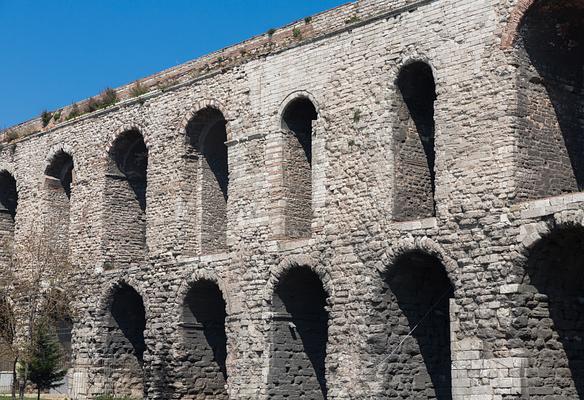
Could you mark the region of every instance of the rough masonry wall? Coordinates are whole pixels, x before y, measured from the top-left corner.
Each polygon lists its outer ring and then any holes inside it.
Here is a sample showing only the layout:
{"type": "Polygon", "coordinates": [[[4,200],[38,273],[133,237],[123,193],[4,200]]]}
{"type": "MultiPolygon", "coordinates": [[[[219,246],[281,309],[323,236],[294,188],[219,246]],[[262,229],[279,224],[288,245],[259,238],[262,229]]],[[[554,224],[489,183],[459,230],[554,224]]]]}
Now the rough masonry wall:
{"type": "MultiPolygon", "coordinates": [[[[415,390],[430,398],[437,387],[420,353],[388,368],[406,367],[391,382],[411,382],[412,367],[416,372],[418,387],[404,385],[390,392],[388,374],[379,374],[377,359],[391,349],[379,345],[379,332],[388,332],[394,322],[405,330],[404,311],[391,299],[382,323],[374,305],[380,290],[387,290],[385,299],[397,298],[398,290],[380,280],[380,271],[390,270],[400,254],[417,250],[439,259],[455,289],[448,311],[451,319],[452,398],[465,400],[479,395],[489,400],[514,399],[529,392],[527,370],[531,352],[523,340],[514,340],[515,310],[521,309],[521,249],[548,214],[582,210],[584,200],[564,197],[542,203],[512,203],[520,189],[514,175],[523,161],[515,145],[519,142],[516,57],[513,49],[501,49],[500,35],[515,2],[451,0],[418,3],[369,0],[314,18],[314,29],[326,26],[328,34],[225,70],[216,71],[82,117],[0,149],[0,167],[14,172],[19,198],[14,237],[19,241],[34,221],[46,218],[44,208],[39,208],[47,154],[56,146],[68,144],[75,160],[76,184],[70,207],[71,256],[78,273],[72,280],[87,287],[75,302],[79,316],[73,334],[75,396],[89,398],[111,389],[106,338],[116,336],[116,343],[130,343],[110,321],[111,288],[128,281],[144,302],[145,316],[143,369],[135,368],[119,391],[143,390],[146,398],[171,398],[192,389],[185,386],[182,315],[187,286],[203,277],[220,285],[226,304],[226,382],[229,399],[269,399],[271,384],[270,368],[277,356],[273,344],[274,321],[271,300],[286,271],[302,265],[317,274],[327,294],[328,328],[325,367],[326,389],[329,400],[406,397],[415,390]],[[435,72],[435,217],[396,223],[394,216],[395,182],[394,123],[402,105],[395,96],[400,68],[414,59],[429,63],[435,72]],[[202,181],[197,174],[186,180],[187,120],[210,104],[220,109],[227,122],[229,194],[225,251],[201,255],[201,220],[189,197],[202,181]],[[281,240],[286,213],[279,201],[284,193],[282,111],[292,98],[311,98],[319,111],[312,135],[312,233],[297,240],[281,240]],[[132,264],[109,270],[111,257],[130,260],[125,248],[105,245],[116,227],[111,203],[121,215],[135,209],[135,196],[118,197],[109,179],[108,152],[118,135],[135,127],[143,134],[148,151],[148,173],[144,220],[146,258],[132,257],[132,264]],[[369,21],[372,12],[383,16],[369,21]]],[[[573,223],[582,224],[582,216],[571,215],[573,223]]]]}

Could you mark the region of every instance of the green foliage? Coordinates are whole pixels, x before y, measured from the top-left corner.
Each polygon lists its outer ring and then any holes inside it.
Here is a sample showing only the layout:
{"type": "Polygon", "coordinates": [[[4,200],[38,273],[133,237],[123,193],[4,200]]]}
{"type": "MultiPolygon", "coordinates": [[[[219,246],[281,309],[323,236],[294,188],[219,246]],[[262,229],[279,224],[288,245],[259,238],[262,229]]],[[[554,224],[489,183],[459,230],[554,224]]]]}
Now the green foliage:
{"type": "Polygon", "coordinates": [[[101,95],[101,108],[105,108],[110,106],[113,105],[118,102],[118,98],[117,93],[114,89],[110,88],[106,88],[106,89],[101,95]]]}
{"type": "Polygon", "coordinates": [[[61,368],[62,360],[62,355],[60,347],[55,334],[44,323],[36,327],[27,363],[28,367],[28,378],[36,387],[39,392],[59,386],[66,374],[66,370],[61,368]]]}
{"type": "Polygon", "coordinates": [[[46,110],[44,110],[41,114],[41,118],[43,127],[46,127],[49,123],[52,117],[52,113],[51,113],[46,110]]]}
{"type": "Polygon", "coordinates": [[[272,37],[276,31],[276,29],[272,28],[270,28],[267,32],[268,36],[272,37]]]}
{"type": "Polygon", "coordinates": [[[93,112],[98,110],[103,109],[115,104],[118,100],[117,93],[114,89],[108,88],[102,92],[98,98],[90,98],[86,104],[87,112],[93,112]]]}
{"type": "Polygon", "coordinates": [[[306,17],[305,16],[304,21],[307,25],[308,24],[312,22],[312,17],[310,16],[306,17]]]}
{"type": "Polygon", "coordinates": [[[354,112],[353,117],[353,121],[354,123],[358,123],[360,121],[361,117],[361,111],[359,109],[355,109],[354,112]]]}
{"type": "Polygon", "coordinates": [[[140,82],[138,81],[129,89],[130,96],[134,98],[139,97],[147,93],[148,91],[147,87],[142,86],[140,82]]]}
{"type": "Polygon", "coordinates": [[[71,119],[77,118],[77,117],[81,115],[81,112],[78,105],[76,103],[72,106],[71,110],[66,118],[67,121],[71,119]]]}
{"type": "Polygon", "coordinates": [[[53,119],[56,123],[57,122],[61,119],[61,111],[59,110],[60,111],[56,111],[53,115],[53,119]]]}
{"type": "Polygon", "coordinates": [[[296,26],[293,30],[293,37],[298,39],[302,38],[302,34],[301,30],[297,27],[296,26]]]}
{"type": "Polygon", "coordinates": [[[100,108],[100,104],[98,100],[92,97],[92,98],[89,99],[86,105],[86,108],[88,112],[93,112],[99,109],[100,108]]]}

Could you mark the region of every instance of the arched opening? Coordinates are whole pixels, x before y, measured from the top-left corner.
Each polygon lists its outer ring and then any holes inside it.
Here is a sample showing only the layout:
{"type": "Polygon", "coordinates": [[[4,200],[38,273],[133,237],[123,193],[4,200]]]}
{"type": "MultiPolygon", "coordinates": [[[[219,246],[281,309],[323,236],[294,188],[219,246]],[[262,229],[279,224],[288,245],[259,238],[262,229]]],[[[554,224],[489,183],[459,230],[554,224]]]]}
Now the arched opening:
{"type": "Polygon", "coordinates": [[[123,284],[114,292],[109,312],[107,331],[106,354],[109,358],[106,367],[106,385],[110,386],[106,392],[115,395],[124,395],[139,398],[143,397],[143,363],[146,346],[144,336],[144,332],[146,325],[146,316],[142,297],[130,286],[123,284]]]}
{"type": "Polygon", "coordinates": [[[46,231],[50,233],[55,240],[54,242],[63,247],[65,254],[68,247],[70,214],[70,201],[74,176],[74,163],[71,155],[61,150],[53,157],[45,171],[45,181],[46,211],[47,217],[46,221],[47,227],[46,231]]]}
{"type": "Polygon", "coordinates": [[[395,175],[394,190],[394,219],[400,221],[411,220],[435,216],[435,202],[434,198],[435,186],[435,150],[434,146],[435,138],[434,105],[437,97],[434,77],[431,67],[423,62],[414,62],[402,67],[396,82],[399,91],[397,119],[394,134],[395,175]]]}
{"type": "Polygon", "coordinates": [[[61,150],[53,157],[45,172],[46,182],[49,187],[62,193],[68,199],[70,199],[73,180],[74,163],[71,155],[66,152],[61,150]]]}
{"type": "Polygon", "coordinates": [[[551,196],[584,189],[584,24],[584,3],[578,0],[555,1],[551,0],[537,0],[526,13],[520,26],[517,44],[519,62],[518,85],[518,102],[519,124],[517,172],[517,201],[551,196]]]}
{"type": "Polygon", "coordinates": [[[513,326],[517,331],[513,336],[522,338],[530,355],[528,374],[528,382],[531,399],[568,398],[572,399],[584,398],[584,314],[583,292],[584,284],[584,227],[557,230],[535,244],[529,255],[522,294],[521,307],[515,308],[513,326]]]}
{"type": "Polygon", "coordinates": [[[313,123],[319,116],[313,103],[308,98],[302,97],[294,100],[285,108],[282,118],[282,127],[284,136],[283,155],[284,205],[284,222],[285,236],[289,238],[303,238],[311,236],[311,226],[313,213],[312,206],[312,145],[313,123]]]}
{"type": "Polygon", "coordinates": [[[197,236],[200,231],[200,248],[202,253],[212,253],[226,250],[227,207],[229,179],[226,121],[222,113],[214,108],[207,107],[199,111],[189,122],[186,130],[189,142],[186,160],[187,180],[191,187],[190,200],[190,208],[196,211],[191,214],[199,216],[200,226],[196,230],[196,221],[191,221],[191,230],[197,236]]]}
{"type": "Polygon", "coordinates": [[[105,209],[106,217],[106,254],[109,258],[107,264],[111,266],[126,265],[144,261],[146,252],[146,201],[147,181],[148,151],[141,133],[136,130],[130,130],[121,134],[114,143],[109,154],[105,193],[106,205],[105,209]]]}
{"type": "Polygon", "coordinates": [[[288,271],[279,282],[274,293],[273,300],[272,346],[273,352],[271,359],[269,390],[269,399],[327,399],[327,394],[326,370],[325,365],[328,335],[328,313],[326,309],[327,295],[318,276],[307,267],[297,267],[288,271]]]}
{"type": "Polygon", "coordinates": [[[13,176],[5,170],[0,172],[0,257],[0,261],[4,266],[8,265],[12,253],[12,249],[14,234],[14,228],[18,202],[18,196],[16,182],[13,176]]]}
{"type": "Polygon", "coordinates": [[[184,385],[186,392],[186,398],[198,399],[199,398],[228,399],[226,388],[227,374],[226,366],[227,348],[227,340],[225,328],[226,310],[222,294],[218,286],[213,282],[202,280],[193,284],[184,300],[183,307],[183,335],[187,357],[183,364],[187,370],[185,374],[188,378],[184,385]]]}
{"type": "Polygon", "coordinates": [[[379,319],[376,325],[385,327],[385,335],[378,335],[374,345],[379,361],[377,370],[385,375],[387,391],[398,391],[403,398],[448,400],[452,400],[449,299],[453,297],[453,288],[442,264],[437,258],[422,252],[414,251],[400,256],[384,276],[381,294],[375,305],[379,319]]]}

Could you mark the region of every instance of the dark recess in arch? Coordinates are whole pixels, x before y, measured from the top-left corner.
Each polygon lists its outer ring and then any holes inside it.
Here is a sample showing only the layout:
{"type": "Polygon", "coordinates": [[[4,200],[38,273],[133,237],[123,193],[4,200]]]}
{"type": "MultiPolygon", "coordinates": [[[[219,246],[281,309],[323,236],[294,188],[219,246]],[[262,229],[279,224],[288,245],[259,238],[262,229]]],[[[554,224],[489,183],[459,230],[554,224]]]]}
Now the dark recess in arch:
{"type": "Polygon", "coordinates": [[[435,212],[434,194],[435,190],[435,137],[434,104],[436,98],[436,88],[432,70],[429,65],[420,61],[405,65],[401,70],[396,83],[399,91],[397,124],[394,130],[395,171],[394,198],[394,219],[399,220],[409,220],[433,216],[435,212]]]}
{"type": "Polygon", "coordinates": [[[412,251],[400,256],[384,275],[384,284],[379,302],[374,306],[378,309],[379,323],[386,325],[386,336],[374,342],[374,350],[383,363],[379,366],[384,368],[388,389],[392,391],[400,391],[406,398],[448,400],[452,400],[449,301],[454,295],[453,287],[441,262],[435,257],[419,251],[412,251]]]}
{"type": "Polygon", "coordinates": [[[16,214],[18,202],[18,195],[17,191],[16,182],[13,176],[9,172],[5,171],[0,172],[0,205],[1,207],[0,212],[2,212],[9,215],[12,222],[14,221],[16,214]]]}
{"type": "Polygon", "coordinates": [[[110,172],[119,173],[118,177],[127,179],[134,193],[142,211],[146,210],[147,171],[148,161],[148,151],[141,133],[137,130],[131,130],[121,134],[114,143],[110,152],[110,155],[115,164],[115,168],[110,172]]]}
{"type": "Polygon", "coordinates": [[[227,355],[227,340],[225,328],[226,310],[222,294],[217,284],[203,279],[193,284],[184,300],[183,309],[183,332],[186,349],[188,353],[186,375],[190,380],[184,384],[189,395],[198,396],[205,394],[209,398],[226,400],[228,396],[225,387],[227,379],[226,361],[227,355]]]}
{"type": "Polygon", "coordinates": [[[288,104],[283,113],[282,120],[282,127],[285,135],[283,160],[284,170],[284,183],[286,206],[284,211],[285,221],[285,235],[290,238],[310,237],[311,233],[312,211],[312,143],[313,123],[319,116],[313,103],[307,97],[301,97],[288,104]]]}
{"type": "Polygon", "coordinates": [[[59,151],[53,158],[46,170],[45,174],[47,177],[51,177],[58,186],[63,189],[67,197],[70,198],[71,194],[71,187],[73,180],[74,161],[71,155],[63,151],[59,151]]]}
{"type": "Polygon", "coordinates": [[[227,207],[229,189],[228,150],[226,144],[227,138],[226,121],[221,111],[210,107],[206,107],[195,114],[188,124],[186,130],[190,146],[186,156],[189,185],[195,186],[196,179],[200,179],[201,189],[197,200],[201,209],[202,220],[200,221],[201,239],[201,249],[203,253],[210,253],[225,250],[226,244],[227,207]]]}
{"type": "Polygon", "coordinates": [[[581,338],[584,334],[584,306],[582,302],[582,296],[584,285],[584,228],[580,227],[557,229],[535,244],[529,254],[523,290],[520,296],[519,307],[513,308],[514,318],[512,326],[516,331],[512,336],[524,339],[525,346],[530,353],[528,376],[528,382],[531,399],[542,400],[557,396],[557,398],[584,398],[584,343],[581,338]]]}
{"type": "Polygon", "coordinates": [[[584,3],[578,0],[555,1],[549,0],[537,0],[528,10],[520,26],[517,45],[519,61],[518,88],[518,105],[520,132],[518,139],[519,158],[518,162],[518,190],[517,197],[519,201],[551,196],[584,189],[584,23],[584,3]]]}
{"type": "Polygon", "coordinates": [[[327,296],[319,277],[307,267],[295,267],[288,271],[281,279],[276,288],[273,298],[273,306],[274,318],[272,329],[273,354],[271,360],[269,396],[274,400],[294,398],[311,399],[327,399],[327,393],[326,370],[325,365],[328,335],[328,313],[325,308],[327,296]]]}
{"type": "Polygon", "coordinates": [[[119,356],[123,354],[132,354],[141,365],[143,361],[143,357],[146,347],[144,337],[144,332],[146,325],[146,319],[145,310],[142,298],[130,285],[123,284],[114,292],[110,309],[112,321],[111,319],[113,331],[110,332],[111,336],[110,351],[115,356],[119,356]]]}

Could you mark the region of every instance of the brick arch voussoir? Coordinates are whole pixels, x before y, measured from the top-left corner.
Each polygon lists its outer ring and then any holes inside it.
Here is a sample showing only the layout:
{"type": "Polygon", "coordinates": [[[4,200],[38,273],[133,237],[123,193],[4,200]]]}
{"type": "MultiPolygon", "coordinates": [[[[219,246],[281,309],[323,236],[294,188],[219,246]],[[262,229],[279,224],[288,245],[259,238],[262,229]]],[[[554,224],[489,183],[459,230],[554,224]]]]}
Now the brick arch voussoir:
{"type": "Polygon", "coordinates": [[[325,268],[312,257],[304,255],[287,256],[276,266],[270,271],[270,276],[267,283],[264,299],[267,304],[271,304],[275,290],[278,284],[288,271],[294,268],[307,268],[316,274],[320,280],[327,295],[327,302],[331,307],[334,296],[334,288],[332,279],[327,269],[325,268]]]}
{"type": "Polygon", "coordinates": [[[524,17],[530,7],[534,4],[536,0],[519,0],[518,2],[512,10],[506,25],[503,30],[500,47],[504,50],[510,48],[513,44],[518,35],[518,32],[524,17]]]}
{"type": "Polygon", "coordinates": [[[390,270],[395,265],[399,258],[409,253],[418,252],[434,257],[440,261],[451,284],[455,291],[457,290],[456,279],[456,271],[458,267],[458,263],[438,244],[430,238],[424,236],[422,237],[410,237],[400,240],[388,248],[384,255],[384,259],[379,268],[379,273],[383,274],[390,270]]]}
{"type": "Polygon", "coordinates": [[[186,133],[187,127],[191,120],[201,111],[206,108],[214,109],[222,113],[223,117],[225,118],[226,124],[227,141],[231,141],[233,137],[232,130],[232,123],[235,119],[233,115],[228,110],[226,106],[219,101],[215,99],[203,99],[196,102],[190,109],[185,116],[181,121],[178,127],[178,131],[182,134],[186,136],[187,132],[186,133]]]}

